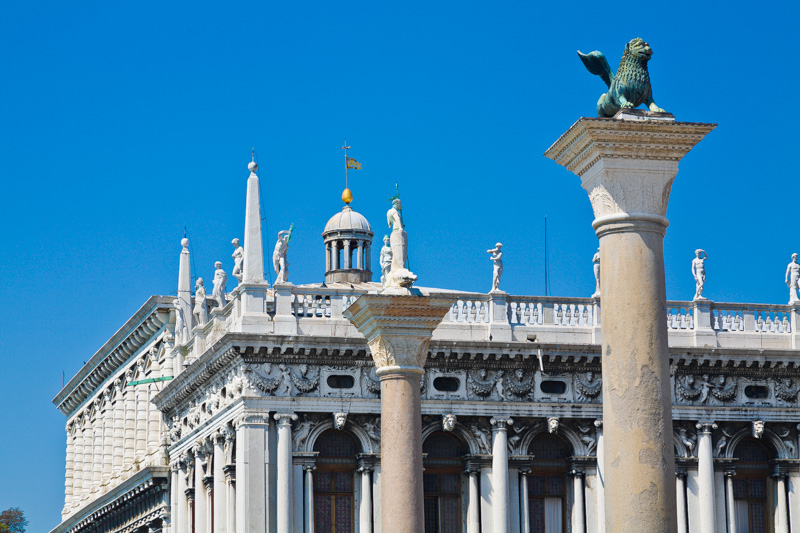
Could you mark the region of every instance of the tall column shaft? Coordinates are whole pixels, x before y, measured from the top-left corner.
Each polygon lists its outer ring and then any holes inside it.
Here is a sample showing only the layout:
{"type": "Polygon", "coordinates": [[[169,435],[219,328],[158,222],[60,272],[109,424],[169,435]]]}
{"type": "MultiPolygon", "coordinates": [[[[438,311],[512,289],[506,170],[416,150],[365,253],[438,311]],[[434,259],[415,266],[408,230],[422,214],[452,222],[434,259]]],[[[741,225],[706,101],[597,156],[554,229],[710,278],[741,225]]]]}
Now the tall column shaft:
{"type": "Polygon", "coordinates": [[[72,489],[71,508],[77,507],[81,500],[81,494],[83,474],[84,448],[82,424],[82,419],[80,416],[74,423],[73,431],[75,440],[73,462],[74,466],[73,470],[72,489]]]}
{"type": "Polygon", "coordinates": [[[492,497],[493,533],[507,533],[508,529],[509,515],[508,456],[507,426],[513,424],[513,419],[509,418],[495,417],[490,420],[493,435],[492,448],[492,497]]]}
{"type": "Polygon", "coordinates": [[[604,456],[605,450],[603,428],[603,424],[602,420],[595,420],[594,424],[596,428],[596,451],[597,471],[596,476],[597,480],[595,489],[596,499],[597,533],[605,533],[605,479],[604,456]]]}
{"type": "Polygon", "coordinates": [[[530,533],[530,513],[529,494],[527,476],[532,470],[525,468],[520,470],[520,498],[521,520],[521,533],[530,533]]]}
{"type": "Polygon", "coordinates": [[[687,512],[686,489],[685,485],[686,473],[685,472],[677,472],[675,477],[676,491],[677,527],[676,531],[679,533],[688,533],[687,524],[687,512]]]}
{"type": "Polygon", "coordinates": [[[357,247],[356,268],[360,270],[363,270],[363,256],[364,258],[363,249],[363,244],[359,242],[358,246],[357,247]]]}
{"type": "Polygon", "coordinates": [[[267,459],[269,455],[268,442],[268,413],[246,413],[235,420],[236,436],[235,440],[236,454],[236,533],[246,533],[267,531],[269,521],[267,459]]]}
{"type": "Polygon", "coordinates": [[[207,513],[206,506],[210,504],[207,500],[205,487],[203,481],[204,464],[206,459],[204,446],[195,447],[194,490],[194,533],[206,533],[208,525],[207,522],[207,513]]]}
{"type": "Polygon", "coordinates": [[[699,504],[700,514],[700,533],[715,533],[716,529],[715,520],[715,498],[713,452],[712,431],[718,427],[711,422],[701,423],[696,424],[698,431],[698,443],[697,447],[698,465],[699,504]]]}
{"type": "Polygon", "coordinates": [[[605,482],[611,489],[605,495],[606,532],[637,531],[649,533],[671,533],[677,530],[671,404],[669,380],[663,240],[667,224],[666,213],[670,190],[678,169],[678,161],[716,125],[676,122],[672,119],[643,118],[635,112],[623,110],[615,120],[581,118],[544,154],[580,177],[582,186],[589,196],[595,216],[593,224],[600,241],[602,320],[603,421],[605,437],[605,482]]]}
{"type": "Polygon", "coordinates": [[[784,473],[780,472],[775,475],[775,533],[789,533],[789,527],[787,503],[786,481],[786,477],[784,473]]]}
{"type": "Polygon", "coordinates": [[[727,531],[729,533],[738,533],[736,525],[736,518],[734,492],[733,479],[735,473],[732,469],[725,472],[726,501],[728,526],[727,531]]]}
{"type": "MultiPolygon", "coordinates": [[[[136,422],[135,387],[130,387],[126,385],[123,392],[124,414],[123,456],[123,468],[126,470],[131,467],[135,457],[135,426],[136,422]]],[[[133,371],[129,370],[125,375],[125,383],[133,382],[133,371]]]]}
{"type": "Polygon", "coordinates": [[[586,529],[585,498],[584,491],[584,472],[580,470],[574,470],[571,472],[573,479],[573,498],[572,521],[572,533],[584,533],[586,529]]]}
{"type": "Polygon", "coordinates": [[[467,533],[480,533],[480,499],[478,482],[479,468],[473,468],[468,471],[469,479],[469,496],[467,512],[467,533]]]}
{"type": "Polygon", "coordinates": [[[177,462],[174,480],[175,480],[176,487],[174,499],[171,500],[171,512],[174,533],[187,533],[187,504],[185,492],[187,487],[185,480],[185,465],[182,460],[178,460],[177,462]]]}
{"type": "Polygon", "coordinates": [[[385,533],[416,532],[424,531],[424,505],[421,427],[420,372],[394,372],[380,376],[381,390],[381,461],[382,483],[381,487],[382,529],[385,533]]]}
{"type": "Polygon", "coordinates": [[[223,448],[224,442],[224,436],[218,436],[214,439],[213,456],[213,460],[212,464],[213,470],[213,531],[216,533],[233,533],[227,531],[226,481],[223,469],[225,462],[225,456],[223,448]]]}
{"type": "Polygon", "coordinates": [[[364,533],[372,533],[372,489],[371,476],[372,468],[368,466],[362,466],[359,470],[361,474],[361,499],[359,507],[360,527],[360,531],[364,533]]]}
{"type": "Polygon", "coordinates": [[[62,517],[66,516],[72,505],[73,492],[74,488],[75,454],[75,440],[74,436],[76,432],[75,430],[74,423],[70,423],[66,428],[66,464],[65,487],[65,503],[62,512],[62,517]]]}
{"type": "Polygon", "coordinates": [[[406,290],[403,295],[373,294],[362,295],[344,311],[343,315],[365,336],[377,370],[381,385],[381,523],[383,533],[415,533],[424,531],[424,507],[421,424],[420,383],[432,333],[452,305],[452,300],[439,297],[421,296],[406,290]]]}
{"type": "Polygon", "coordinates": [[[313,471],[317,468],[312,465],[308,465],[305,469],[304,499],[305,501],[305,533],[315,533],[314,518],[314,485],[313,471]]]}
{"type": "Polygon", "coordinates": [[[344,243],[344,269],[348,269],[352,268],[351,242],[347,239],[344,243]]]}
{"type": "Polygon", "coordinates": [[[276,489],[277,501],[276,513],[278,533],[293,533],[292,480],[293,475],[292,466],[292,422],[298,418],[296,414],[277,413],[273,416],[277,422],[278,431],[277,464],[277,485],[276,489]]]}
{"type": "Polygon", "coordinates": [[[125,385],[124,381],[118,381],[116,384],[115,398],[113,408],[113,441],[112,464],[112,476],[118,479],[121,475],[124,451],[125,407],[123,398],[125,385]]]}
{"type": "Polygon", "coordinates": [[[331,270],[339,270],[339,250],[338,241],[332,241],[332,257],[331,255],[332,262],[332,266],[331,270]]]}

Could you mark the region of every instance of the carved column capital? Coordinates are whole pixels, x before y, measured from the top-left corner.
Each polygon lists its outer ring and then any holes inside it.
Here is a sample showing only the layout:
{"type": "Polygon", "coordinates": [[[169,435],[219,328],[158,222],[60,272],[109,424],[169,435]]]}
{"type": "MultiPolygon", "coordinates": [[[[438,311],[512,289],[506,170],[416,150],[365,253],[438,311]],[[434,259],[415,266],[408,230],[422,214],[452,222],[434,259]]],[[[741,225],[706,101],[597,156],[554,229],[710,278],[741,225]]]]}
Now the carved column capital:
{"type": "Polygon", "coordinates": [[[676,467],[675,472],[676,477],[683,479],[685,479],[687,475],[687,469],[683,467],[676,467]]]}
{"type": "Polygon", "coordinates": [[[393,372],[409,372],[422,374],[432,333],[439,324],[453,303],[452,299],[440,296],[366,294],[361,296],[342,313],[366,337],[376,368],[376,374],[380,376],[393,372]]]}
{"type": "Polygon", "coordinates": [[[724,476],[727,478],[731,478],[735,476],[736,476],[736,470],[732,468],[730,468],[724,470],[724,476]]]}
{"type": "Polygon", "coordinates": [[[598,431],[602,431],[603,425],[603,420],[601,419],[596,419],[593,423],[595,427],[596,427],[598,431]]]}
{"type": "Polygon", "coordinates": [[[490,419],[490,424],[493,426],[492,431],[506,431],[508,426],[512,426],[514,422],[511,417],[494,417],[490,419]]]}
{"type": "Polygon", "coordinates": [[[262,413],[250,412],[246,412],[237,416],[232,422],[233,429],[235,430],[242,426],[263,426],[269,424],[269,413],[267,412],[262,413]]]}
{"type": "Polygon", "coordinates": [[[291,427],[292,422],[298,420],[298,415],[291,413],[275,413],[273,416],[277,423],[278,427],[291,427]]]}
{"type": "Polygon", "coordinates": [[[695,426],[697,430],[701,432],[710,435],[714,430],[718,429],[718,425],[712,421],[699,421],[695,426]]]}
{"type": "Polygon", "coordinates": [[[526,476],[532,472],[532,469],[527,467],[523,467],[518,469],[519,474],[523,476],[526,476]]]}

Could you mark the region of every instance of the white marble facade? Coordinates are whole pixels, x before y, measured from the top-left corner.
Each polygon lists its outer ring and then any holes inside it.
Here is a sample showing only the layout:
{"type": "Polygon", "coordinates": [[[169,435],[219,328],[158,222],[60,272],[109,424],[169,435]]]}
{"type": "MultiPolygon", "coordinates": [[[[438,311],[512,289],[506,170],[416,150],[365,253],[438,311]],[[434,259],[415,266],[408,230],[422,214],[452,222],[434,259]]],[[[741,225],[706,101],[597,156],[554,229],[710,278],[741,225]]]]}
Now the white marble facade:
{"type": "MultiPolygon", "coordinates": [[[[261,229],[255,214],[249,220],[240,260],[246,274],[219,310],[210,304],[208,323],[188,327],[188,336],[176,335],[173,297],[152,297],[86,364],[53,401],[67,417],[65,505],[57,531],[270,532],[331,531],[333,522],[359,532],[381,532],[380,388],[365,340],[341,314],[359,295],[382,287],[372,282],[267,286],[257,256],[262,252],[246,237],[261,229]]],[[[431,340],[425,376],[421,381],[427,524],[431,531],[596,533],[603,530],[603,480],[602,375],[600,357],[602,299],[517,296],[498,291],[488,294],[449,292],[457,300],[431,340]]],[[[739,532],[743,520],[767,531],[800,533],[800,478],[798,462],[800,306],[726,304],[702,299],[668,304],[679,532],[739,532]]],[[[368,275],[369,259],[349,265],[353,279],[368,275]]],[[[248,213],[260,213],[256,194],[248,199],[248,213]]],[[[321,242],[320,258],[330,259],[330,247],[321,242]]],[[[181,270],[179,286],[187,286],[188,269],[181,270]]],[[[423,293],[447,292],[421,288],[423,293]]]]}

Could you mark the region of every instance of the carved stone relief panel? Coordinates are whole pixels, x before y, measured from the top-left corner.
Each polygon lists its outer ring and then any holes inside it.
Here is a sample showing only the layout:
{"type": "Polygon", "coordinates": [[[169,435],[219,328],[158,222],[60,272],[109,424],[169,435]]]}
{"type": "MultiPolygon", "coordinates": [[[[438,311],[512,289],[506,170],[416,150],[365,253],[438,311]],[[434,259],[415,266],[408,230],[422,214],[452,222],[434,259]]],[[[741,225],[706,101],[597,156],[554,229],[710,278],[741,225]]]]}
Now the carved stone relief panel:
{"type": "Polygon", "coordinates": [[[532,401],[541,402],[558,402],[560,403],[573,401],[574,396],[573,391],[573,375],[568,373],[545,373],[537,372],[534,378],[534,386],[531,392],[530,397],[532,401]]]}
{"type": "Polygon", "coordinates": [[[303,364],[295,365],[266,363],[246,365],[245,375],[253,389],[262,395],[273,396],[288,396],[292,397],[303,396],[319,396],[320,370],[318,366],[303,364]]]}
{"type": "Polygon", "coordinates": [[[320,394],[324,397],[358,397],[362,396],[361,369],[358,367],[346,366],[323,366],[320,370],[320,394]]]}

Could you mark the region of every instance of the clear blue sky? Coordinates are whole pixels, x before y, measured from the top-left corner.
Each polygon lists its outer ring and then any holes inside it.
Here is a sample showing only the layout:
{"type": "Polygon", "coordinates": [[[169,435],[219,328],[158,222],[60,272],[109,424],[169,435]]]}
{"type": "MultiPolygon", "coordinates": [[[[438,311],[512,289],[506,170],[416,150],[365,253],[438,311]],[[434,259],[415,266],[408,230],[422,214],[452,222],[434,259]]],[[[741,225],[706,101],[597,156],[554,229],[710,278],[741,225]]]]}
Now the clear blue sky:
{"type": "Polygon", "coordinates": [[[543,294],[543,219],[547,215],[552,294],[587,297],[593,290],[591,260],[596,244],[589,201],[577,178],[541,155],[579,116],[592,116],[604,83],[584,70],[574,51],[602,50],[615,68],[627,40],[641,35],[655,50],[650,66],[656,102],[681,120],[720,124],[684,161],[672,192],[665,245],[668,298],[690,299],[694,291],[689,265],[696,247],[708,250],[706,295],[716,301],[787,302],[783,273],[792,252],[800,250],[795,213],[798,201],[796,104],[799,82],[796,64],[798,6],[788,1],[759,5],[748,2],[587,3],[565,2],[158,2],[16,2],[5,5],[0,22],[0,169],[3,191],[0,275],[9,289],[0,308],[0,428],[0,508],[22,506],[35,533],[56,526],[63,503],[65,419],[50,402],[60,388],[63,371],[68,379],[152,293],[168,294],[176,290],[179,242],[187,225],[199,276],[213,277],[213,261],[221,259],[230,273],[231,238],[242,237],[246,178],[251,145],[256,147],[269,230],[264,243],[271,250],[277,230],[296,224],[290,251],[293,283],[320,282],[325,268],[321,232],[327,219],[340,208],[343,184],[341,144],[345,135],[364,169],[351,175],[354,205],[382,236],[387,200],[399,180],[411,244],[411,261],[421,285],[488,291],[492,266],[485,251],[498,241],[505,243],[503,288],[513,293],[543,294]]]}

